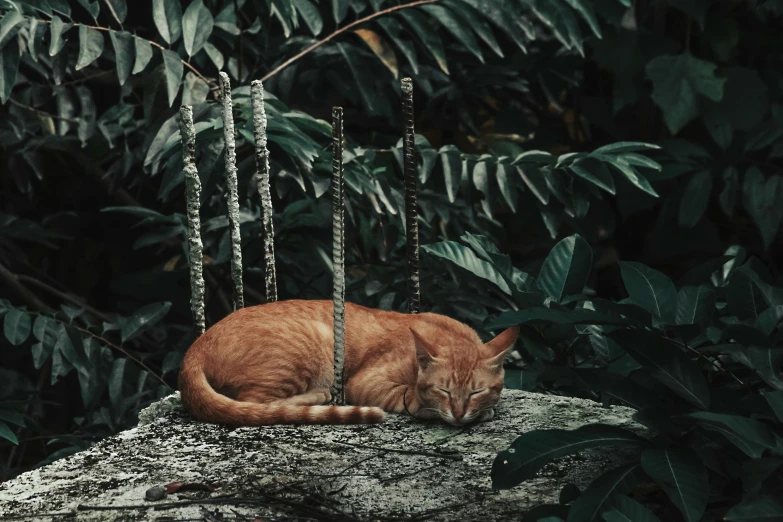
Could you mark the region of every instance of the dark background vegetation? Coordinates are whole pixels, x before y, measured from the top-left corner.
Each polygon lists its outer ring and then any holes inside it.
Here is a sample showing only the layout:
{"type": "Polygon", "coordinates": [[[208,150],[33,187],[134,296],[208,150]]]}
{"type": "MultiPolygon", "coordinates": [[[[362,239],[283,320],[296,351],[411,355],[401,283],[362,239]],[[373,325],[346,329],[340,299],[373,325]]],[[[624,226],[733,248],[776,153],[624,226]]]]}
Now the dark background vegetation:
{"type": "Polygon", "coordinates": [[[195,106],[209,326],[232,311],[222,134],[216,78],[220,69],[232,76],[237,137],[246,305],[263,303],[263,266],[249,102],[249,81],[263,78],[267,93],[279,298],[328,298],[331,289],[329,179],[331,106],[345,107],[348,300],[380,308],[406,311],[402,210],[400,77],[413,77],[419,152],[423,308],[464,320],[485,335],[502,326],[521,323],[524,333],[507,371],[507,386],[581,396],[637,408],[637,418],[657,435],[648,443],[598,427],[572,434],[523,434],[512,468],[493,467],[494,485],[508,488],[538,471],[522,462],[525,455],[576,437],[580,448],[622,439],[643,448],[640,460],[599,479],[584,492],[565,489],[559,506],[545,506],[528,517],[554,516],[567,520],[702,520],[781,520],[783,389],[783,289],[780,223],[783,218],[783,58],[780,51],[783,3],[777,0],[437,0],[399,9],[395,0],[107,0],[5,0],[0,3],[0,318],[0,480],[67,455],[134,424],[139,408],[173,391],[179,361],[193,338],[185,244],[184,192],[177,115],[181,103],[195,106]],[[336,31],[340,34],[281,68],[285,61],[336,31]],[[353,22],[385,10],[390,12],[343,30],[353,22]]]}

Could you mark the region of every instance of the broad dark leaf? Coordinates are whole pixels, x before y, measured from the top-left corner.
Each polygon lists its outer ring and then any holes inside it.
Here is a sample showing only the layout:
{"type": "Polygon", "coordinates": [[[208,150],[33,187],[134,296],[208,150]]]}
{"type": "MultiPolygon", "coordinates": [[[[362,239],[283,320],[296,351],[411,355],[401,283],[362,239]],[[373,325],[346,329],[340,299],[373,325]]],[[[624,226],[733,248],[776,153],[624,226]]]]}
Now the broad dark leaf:
{"type": "Polygon", "coordinates": [[[660,522],[660,519],[640,503],[625,495],[614,495],[610,500],[608,504],[612,510],[603,513],[602,517],[607,522],[660,522]]]}
{"type": "Polygon", "coordinates": [[[138,37],[134,37],[135,60],[132,72],[133,74],[137,74],[145,69],[152,57],[152,47],[149,41],[138,37]]]}
{"type": "Polygon", "coordinates": [[[25,342],[29,337],[31,330],[31,316],[26,312],[19,309],[13,308],[7,311],[3,319],[3,328],[6,339],[13,345],[18,346],[25,342]]]}
{"type": "Polygon", "coordinates": [[[624,284],[633,302],[667,323],[674,324],[677,306],[677,291],[669,278],[659,271],[652,269],[641,263],[621,261],[620,265],[624,284]]]}
{"type": "Polygon", "coordinates": [[[147,305],[138,310],[134,315],[126,319],[121,322],[121,336],[123,343],[136,334],[154,325],[162,319],[168,312],[171,307],[171,303],[166,302],[147,305]]]}
{"type": "Polygon", "coordinates": [[[472,250],[454,241],[444,241],[446,242],[437,243],[430,245],[422,245],[422,250],[428,253],[449,261],[481,278],[491,282],[507,294],[511,294],[511,289],[501,274],[491,263],[478,258],[472,250]]]}
{"type": "Polygon", "coordinates": [[[593,423],[571,431],[557,429],[537,430],[526,433],[516,439],[510,448],[499,453],[492,464],[492,485],[494,489],[508,489],[532,477],[546,464],[557,458],[595,447],[620,446],[630,446],[643,447],[648,444],[646,440],[624,429],[613,426],[593,423]]]}
{"type": "Polygon", "coordinates": [[[110,31],[110,36],[114,49],[118,80],[120,85],[123,85],[131,72],[134,56],[134,38],[129,32],[120,32],[110,31]]]}
{"type": "Polygon", "coordinates": [[[691,286],[681,287],[677,299],[676,324],[695,324],[703,327],[709,324],[715,312],[715,293],[712,289],[702,286],[697,287],[691,286]]]}
{"type": "Polygon", "coordinates": [[[636,360],[651,371],[654,377],[692,405],[704,410],[709,409],[710,399],[709,388],[705,379],[699,368],[688,355],[668,341],[651,332],[627,330],[619,330],[608,334],[636,360]]]}
{"type": "Polygon", "coordinates": [[[182,21],[182,35],[185,48],[188,56],[192,56],[199,52],[204,46],[212,32],[214,24],[214,19],[208,8],[204,5],[203,0],[195,0],[190,3],[183,16],[182,21]]]}
{"type": "Polygon", "coordinates": [[[710,171],[702,171],[693,175],[688,182],[685,192],[680,202],[679,215],[679,221],[680,225],[691,229],[700,220],[706,209],[710,198],[712,187],[712,177],[710,171]]]}
{"type": "Polygon", "coordinates": [[[567,295],[580,293],[586,283],[592,268],[592,251],[589,245],[580,235],[576,234],[558,242],[548,255],[541,269],[537,282],[538,287],[547,295],[559,302],[567,295]]]}
{"type": "Polygon", "coordinates": [[[779,500],[768,495],[763,495],[751,498],[731,508],[726,514],[724,519],[731,522],[783,522],[783,504],[779,500]]]}
{"type": "Polygon", "coordinates": [[[607,509],[611,498],[615,495],[624,495],[637,485],[645,476],[640,462],[634,462],[605,473],[593,481],[572,505],[566,522],[591,522],[597,519],[601,513],[607,509]]]}
{"type": "Polygon", "coordinates": [[[695,422],[700,424],[707,429],[718,427],[724,430],[730,430],[737,436],[753,443],[771,448],[774,448],[776,443],[775,438],[769,427],[764,423],[760,421],[736,415],[711,412],[695,412],[681,417],[689,422],[695,422]]]}
{"type": "Polygon", "coordinates": [[[104,36],[100,31],[81,25],[79,27],[79,53],[76,66],[77,71],[89,65],[99,58],[103,51],[104,45],[104,36]]]}
{"type": "Polygon", "coordinates": [[[0,103],[5,104],[10,97],[13,88],[16,82],[20,59],[20,52],[18,39],[12,39],[0,52],[0,103]]]}
{"type": "Polygon", "coordinates": [[[176,53],[168,50],[164,50],[162,51],[165,70],[165,78],[169,105],[172,106],[179,90],[180,85],[183,73],[184,67],[180,58],[176,53]]]}
{"type": "Polygon", "coordinates": [[[172,44],[178,40],[182,32],[182,12],[180,4],[180,0],[152,0],[152,11],[155,24],[160,34],[167,43],[172,44]]]}
{"type": "Polygon", "coordinates": [[[558,324],[583,325],[618,325],[629,324],[624,319],[586,309],[568,310],[562,310],[540,307],[534,307],[521,310],[503,312],[486,326],[490,329],[503,328],[533,321],[545,321],[558,324]]]}
{"type": "Polygon", "coordinates": [[[641,460],[644,471],[662,487],[674,505],[679,508],[687,522],[699,522],[705,510],[709,494],[707,471],[696,453],[690,450],[665,448],[667,449],[647,449],[642,452],[641,460]]]}

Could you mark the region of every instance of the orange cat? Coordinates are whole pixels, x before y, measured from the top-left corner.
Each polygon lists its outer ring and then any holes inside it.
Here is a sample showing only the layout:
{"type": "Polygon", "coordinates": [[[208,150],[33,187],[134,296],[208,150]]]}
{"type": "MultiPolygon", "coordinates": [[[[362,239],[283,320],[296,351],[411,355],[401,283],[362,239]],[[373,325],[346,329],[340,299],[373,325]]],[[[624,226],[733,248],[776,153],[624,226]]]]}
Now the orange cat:
{"type": "Polygon", "coordinates": [[[204,421],[236,425],[376,423],[385,419],[384,410],[399,413],[408,412],[418,418],[440,418],[454,426],[492,419],[503,385],[503,356],[516,340],[519,329],[510,327],[487,344],[482,343],[476,332],[458,321],[433,313],[413,315],[377,310],[346,303],[345,378],[346,402],[354,406],[321,405],[331,400],[329,391],[333,381],[333,306],[331,301],[290,300],[241,309],[229,315],[206,331],[190,348],[184,358],[179,376],[179,386],[183,403],[194,418],[204,421]]]}

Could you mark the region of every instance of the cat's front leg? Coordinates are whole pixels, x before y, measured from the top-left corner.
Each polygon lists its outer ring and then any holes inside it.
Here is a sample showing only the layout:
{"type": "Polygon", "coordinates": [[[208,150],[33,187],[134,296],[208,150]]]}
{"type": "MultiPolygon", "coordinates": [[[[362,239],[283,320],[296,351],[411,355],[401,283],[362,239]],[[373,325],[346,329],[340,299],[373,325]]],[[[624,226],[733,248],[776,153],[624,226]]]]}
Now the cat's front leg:
{"type": "Polygon", "coordinates": [[[483,422],[488,421],[493,419],[495,415],[495,411],[494,407],[484,411],[478,416],[477,422],[483,422]]]}

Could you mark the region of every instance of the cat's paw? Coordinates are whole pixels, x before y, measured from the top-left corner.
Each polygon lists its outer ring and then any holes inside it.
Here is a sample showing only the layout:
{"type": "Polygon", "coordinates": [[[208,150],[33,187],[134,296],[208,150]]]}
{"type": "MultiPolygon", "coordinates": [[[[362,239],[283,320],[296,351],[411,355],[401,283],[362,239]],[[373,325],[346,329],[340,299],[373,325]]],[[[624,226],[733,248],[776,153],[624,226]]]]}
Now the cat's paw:
{"type": "Polygon", "coordinates": [[[493,419],[495,415],[495,410],[494,408],[490,408],[490,409],[483,412],[481,414],[478,419],[478,422],[483,422],[488,421],[493,419]]]}

